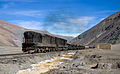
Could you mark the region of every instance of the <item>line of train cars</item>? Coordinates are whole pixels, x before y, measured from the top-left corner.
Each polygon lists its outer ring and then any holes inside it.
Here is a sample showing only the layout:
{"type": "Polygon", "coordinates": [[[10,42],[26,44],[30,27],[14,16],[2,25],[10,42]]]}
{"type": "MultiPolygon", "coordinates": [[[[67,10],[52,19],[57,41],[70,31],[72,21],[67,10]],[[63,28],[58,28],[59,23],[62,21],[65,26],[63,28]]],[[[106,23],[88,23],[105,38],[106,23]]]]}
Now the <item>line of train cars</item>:
{"type": "Polygon", "coordinates": [[[83,46],[72,45],[67,43],[67,40],[53,36],[46,34],[39,33],[34,31],[26,31],[25,33],[24,31],[24,36],[22,46],[22,51],[25,52],[29,53],[34,52],[44,52],[57,51],[68,50],[72,50],[79,49],[77,50],[81,49],[85,49],[85,47],[83,46]]]}

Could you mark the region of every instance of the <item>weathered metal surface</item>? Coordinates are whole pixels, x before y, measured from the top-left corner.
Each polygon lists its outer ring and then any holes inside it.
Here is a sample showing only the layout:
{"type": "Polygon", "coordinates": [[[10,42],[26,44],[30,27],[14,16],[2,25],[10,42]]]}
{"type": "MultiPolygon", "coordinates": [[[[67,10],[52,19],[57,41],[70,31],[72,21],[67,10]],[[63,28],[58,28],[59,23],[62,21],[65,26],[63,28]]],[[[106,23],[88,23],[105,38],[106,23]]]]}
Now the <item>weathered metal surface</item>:
{"type": "Polygon", "coordinates": [[[25,42],[22,44],[22,48],[23,52],[26,52],[30,50],[33,50],[39,52],[37,51],[42,51],[46,52],[46,50],[49,50],[50,51],[54,49],[55,50],[63,50],[68,47],[67,44],[67,40],[61,38],[55,37],[45,34],[43,34],[31,31],[26,31],[24,34],[24,38],[25,42]]]}

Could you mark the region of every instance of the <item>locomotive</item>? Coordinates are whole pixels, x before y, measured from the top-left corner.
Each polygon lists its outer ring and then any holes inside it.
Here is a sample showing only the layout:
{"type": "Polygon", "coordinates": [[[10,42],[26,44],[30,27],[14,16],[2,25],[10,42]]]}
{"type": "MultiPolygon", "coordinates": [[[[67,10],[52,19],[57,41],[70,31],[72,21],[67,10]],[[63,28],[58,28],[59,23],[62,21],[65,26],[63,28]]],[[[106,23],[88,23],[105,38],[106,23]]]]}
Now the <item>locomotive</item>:
{"type": "Polygon", "coordinates": [[[46,34],[39,33],[34,31],[26,31],[25,30],[24,35],[22,46],[22,51],[25,52],[31,53],[32,52],[43,52],[58,51],[66,50],[79,49],[84,49],[84,46],[80,46],[72,45],[67,43],[67,40],[53,36],[46,34]]]}
{"type": "Polygon", "coordinates": [[[24,33],[24,37],[22,45],[22,51],[25,52],[31,52],[29,51],[38,52],[47,52],[59,50],[67,50],[67,46],[68,48],[67,44],[67,40],[60,38],[48,35],[49,34],[44,34],[32,31],[27,31],[25,32],[24,33]]]}

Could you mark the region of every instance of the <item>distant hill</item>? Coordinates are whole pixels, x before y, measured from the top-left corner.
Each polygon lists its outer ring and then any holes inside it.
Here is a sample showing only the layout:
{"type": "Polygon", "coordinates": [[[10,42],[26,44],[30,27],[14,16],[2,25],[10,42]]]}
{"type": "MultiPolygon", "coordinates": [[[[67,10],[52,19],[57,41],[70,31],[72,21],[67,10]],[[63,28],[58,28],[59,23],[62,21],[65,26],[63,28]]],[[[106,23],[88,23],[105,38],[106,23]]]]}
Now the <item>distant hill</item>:
{"type": "MultiPolygon", "coordinates": [[[[11,24],[3,20],[0,20],[0,46],[17,46],[15,47],[20,46],[21,46],[23,35],[24,32],[30,30],[30,29],[23,28],[16,25],[11,24]]],[[[46,31],[34,30],[32,31],[37,31],[41,33],[47,34],[51,34],[51,35],[66,39],[68,40],[68,41],[72,39],[74,37],[70,37],[58,35],[54,35],[46,31]]]]}
{"type": "Polygon", "coordinates": [[[88,45],[93,46],[97,43],[103,43],[101,42],[107,43],[116,44],[120,43],[120,11],[117,12],[103,20],[99,23],[90,29],[86,31],[70,41],[70,43],[75,44],[88,45]]]}

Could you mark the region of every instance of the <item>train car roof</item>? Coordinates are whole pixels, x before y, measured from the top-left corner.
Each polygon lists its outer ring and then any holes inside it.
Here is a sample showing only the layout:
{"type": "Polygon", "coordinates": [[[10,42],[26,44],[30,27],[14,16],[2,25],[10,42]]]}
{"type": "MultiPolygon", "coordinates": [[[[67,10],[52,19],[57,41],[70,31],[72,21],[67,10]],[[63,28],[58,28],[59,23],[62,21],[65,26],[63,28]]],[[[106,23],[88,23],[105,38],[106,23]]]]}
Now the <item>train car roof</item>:
{"type": "Polygon", "coordinates": [[[66,40],[67,42],[67,40],[59,37],[47,34],[42,33],[39,31],[34,30],[36,31],[29,30],[31,31],[26,31],[23,33],[29,32],[38,33],[42,35],[43,36],[49,36],[57,38],[64,40],[66,40]]]}
{"type": "Polygon", "coordinates": [[[26,31],[23,33],[31,32],[41,34],[43,37],[45,34],[35,31],[26,31]]]}

